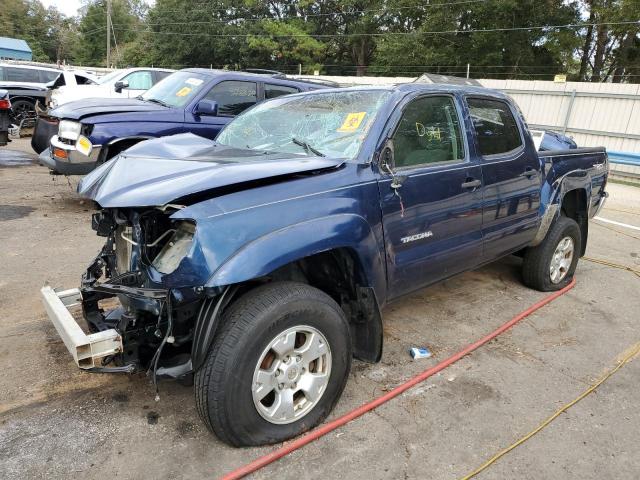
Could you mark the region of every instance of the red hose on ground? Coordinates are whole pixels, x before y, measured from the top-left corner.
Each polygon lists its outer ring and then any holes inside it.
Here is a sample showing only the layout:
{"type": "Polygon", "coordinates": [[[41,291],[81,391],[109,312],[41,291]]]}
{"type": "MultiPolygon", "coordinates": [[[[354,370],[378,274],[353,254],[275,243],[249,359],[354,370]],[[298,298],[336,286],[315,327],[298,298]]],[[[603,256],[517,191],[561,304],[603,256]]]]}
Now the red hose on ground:
{"type": "Polygon", "coordinates": [[[385,394],[318,428],[300,437],[270,453],[251,462],[225,475],[221,480],[230,480],[239,479],[268,465],[296,450],[323,436],[385,403],[456,362],[499,335],[534,312],[570,290],[575,286],[575,279],[570,284],[540,301],[528,308],[494,331],[466,347],[433,367],[428,369],[385,394]]]}

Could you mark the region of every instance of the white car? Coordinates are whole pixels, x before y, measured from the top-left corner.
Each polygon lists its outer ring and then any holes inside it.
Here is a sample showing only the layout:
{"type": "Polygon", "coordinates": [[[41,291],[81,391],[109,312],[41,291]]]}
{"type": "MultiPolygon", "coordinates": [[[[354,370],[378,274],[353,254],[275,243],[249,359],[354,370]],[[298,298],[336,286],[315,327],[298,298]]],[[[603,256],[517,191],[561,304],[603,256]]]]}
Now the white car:
{"type": "Polygon", "coordinates": [[[22,120],[27,119],[35,114],[35,108],[38,102],[42,105],[46,105],[47,93],[47,88],[53,88],[64,85],[72,87],[89,84],[96,83],[96,77],[81,70],[63,70],[58,68],[3,62],[0,66],[0,88],[8,90],[12,105],[11,120],[18,126],[22,120]]]}
{"type": "Polygon", "coordinates": [[[115,98],[119,97],[128,98],[136,97],[167,76],[174,72],[174,70],[143,67],[117,70],[97,79],[94,85],[62,86],[52,91],[49,107],[54,108],[69,102],[86,98],[115,98]]]}

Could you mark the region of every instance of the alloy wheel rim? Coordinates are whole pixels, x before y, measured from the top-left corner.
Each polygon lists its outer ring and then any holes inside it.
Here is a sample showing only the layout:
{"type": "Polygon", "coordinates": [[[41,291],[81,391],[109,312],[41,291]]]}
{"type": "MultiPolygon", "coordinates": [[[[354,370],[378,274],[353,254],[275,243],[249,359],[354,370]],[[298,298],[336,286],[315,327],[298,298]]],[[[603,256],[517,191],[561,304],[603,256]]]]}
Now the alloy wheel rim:
{"type": "Polygon", "coordinates": [[[254,404],[258,412],[265,420],[275,424],[286,424],[294,422],[308,414],[317,404],[327,389],[331,371],[332,358],[329,345],[324,335],[314,327],[301,325],[287,329],[271,340],[260,356],[255,368],[251,387],[254,404]]]}
{"type": "Polygon", "coordinates": [[[558,284],[565,278],[568,273],[573,260],[574,250],[574,242],[573,238],[566,236],[560,240],[552,256],[549,269],[550,279],[553,284],[558,284]]]}

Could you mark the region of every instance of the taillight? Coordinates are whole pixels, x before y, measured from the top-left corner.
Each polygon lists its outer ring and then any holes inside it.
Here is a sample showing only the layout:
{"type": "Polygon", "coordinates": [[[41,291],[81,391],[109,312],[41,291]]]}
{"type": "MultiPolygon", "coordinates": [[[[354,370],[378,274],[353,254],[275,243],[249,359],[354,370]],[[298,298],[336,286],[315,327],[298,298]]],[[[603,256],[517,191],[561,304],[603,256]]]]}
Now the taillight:
{"type": "Polygon", "coordinates": [[[11,103],[9,99],[0,99],[0,109],[11,109],[11,103]]]}

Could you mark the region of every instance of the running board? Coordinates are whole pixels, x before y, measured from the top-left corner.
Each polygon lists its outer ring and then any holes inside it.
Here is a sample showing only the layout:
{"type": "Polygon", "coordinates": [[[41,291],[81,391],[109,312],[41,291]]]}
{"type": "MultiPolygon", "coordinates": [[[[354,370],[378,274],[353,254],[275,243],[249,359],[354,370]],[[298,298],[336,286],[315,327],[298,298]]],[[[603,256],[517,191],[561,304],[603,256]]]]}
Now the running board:
{"type": "Polygon", "coordinates": [[[67,348],[72,355],[78,367],[82,369],[90,369],[103,366],[102,359],[108,356],[121,353],[123,348],[121,335],[114,329],[110,329],[87,335],[83,331],[67,308],[80,304],[82,300],[82,295],[79,289],[71,289],[57,292],[49,286],[45,286],[41,290],[42,301],[50,319],[67,348]]]}

